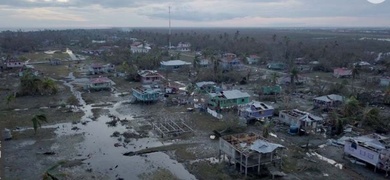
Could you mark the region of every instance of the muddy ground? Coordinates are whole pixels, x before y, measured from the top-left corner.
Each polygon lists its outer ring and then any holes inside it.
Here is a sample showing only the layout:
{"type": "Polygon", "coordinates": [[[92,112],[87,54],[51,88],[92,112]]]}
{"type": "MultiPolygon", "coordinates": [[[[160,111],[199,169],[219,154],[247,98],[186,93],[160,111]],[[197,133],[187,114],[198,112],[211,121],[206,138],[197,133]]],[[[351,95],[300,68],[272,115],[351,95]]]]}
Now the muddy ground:
{"type": "MultiPolygon", "coordinates": [[[[122,78],[111,77],[116,84],[114,91],[85,92],[75,81],[79,78],[86,78],[83,68],[90,60],[81,64],[69,63],[53,68],[48,68],[48,65],[36,65],[42,72],[57,80],[60,90],[58,94],[47,96],[34,96],[18,97],[8,105],[1,103],[0,108],[1,118],[0,125],[1,129],[7,128],[12,130],[13,139],[2,143],[2,154],[5,179],[40,179],[44,176],[49,174],[62,179],[259,179],[258,175],[246,177],[238,173],[235,167],[226,163],[218,163],[218,142],[209,138],[210,133],[214,130],[221,130],[230,126],[231,122],[216,119],[206,113],[197,111],[188,112],[187,108],[191,105],[169,106],[163,102],[152,104],[130,104],[130,88],[140,84],[126,81],[122,78]],[[194,130],[192,133],[167,138],[163,138],[153,130],[152,123],[167,120],[167,119],[182,120],[194,130]],[[34,134],[31,119],[33,115],[41,113],[48,115],[48,121],[34,134]],[[66,101],[71,97],[77,98],[79,106],[72,108],[68,107],[66,101]],[[144,154],[124,157],[124,153],[143,151],[150,149],[154,151],[144,154]],[[67,77],[72,71],[76,79],[67,77]]],[[[277,124],[272,131],[273,135],[267,138],[271,141],[282,144],[286,147],[283,164],[283,171],[288,175],[281,179],[380,179],[385,177],[383,172],[374,173],[372,167],[362,167],[352,163],[342,156],[342,149],[331,145],[326,145],[329,139],[322,134],[310,137],[311,148],[307,149],[299,147],[308,141],[308,137],[290,136],[287,132],[287,127],[277,124]],[[333,160],[342,165],[342,169],[312,155],[315,152],[333,160]]],[[[4,99],[8,94],[18,90],[18,79],[12,70],[0,73],[2,79],[0,99],[4,99]]],[[[244,132],[253,132],[261,134],[261,127],[249,126],[244,132]]],[[[185,79],[186,74],[171,75],[171,78],[185,79]]],[[[293,97],[292,101],[296,102],[305,101],[298,97],[293,97]]],[[[251,86],[244,86],[239,88],[251,90],[251,86]]]]}

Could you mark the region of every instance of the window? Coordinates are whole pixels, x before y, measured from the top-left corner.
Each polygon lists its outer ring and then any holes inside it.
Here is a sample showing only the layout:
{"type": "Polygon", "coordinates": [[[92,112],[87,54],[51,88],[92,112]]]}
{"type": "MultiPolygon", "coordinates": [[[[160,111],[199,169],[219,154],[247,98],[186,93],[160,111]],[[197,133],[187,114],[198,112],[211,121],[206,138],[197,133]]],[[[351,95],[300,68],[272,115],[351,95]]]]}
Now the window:
{"type": "Polygon", "coordinates": [[[241,102],[245,102],[245,99],[241,99],[241,102]]]}
{"type": "Polygon", "coordinates": [[[360,151],[360,155],[365,156],[366,154],[366,152],[361,150],[360,151]]]}

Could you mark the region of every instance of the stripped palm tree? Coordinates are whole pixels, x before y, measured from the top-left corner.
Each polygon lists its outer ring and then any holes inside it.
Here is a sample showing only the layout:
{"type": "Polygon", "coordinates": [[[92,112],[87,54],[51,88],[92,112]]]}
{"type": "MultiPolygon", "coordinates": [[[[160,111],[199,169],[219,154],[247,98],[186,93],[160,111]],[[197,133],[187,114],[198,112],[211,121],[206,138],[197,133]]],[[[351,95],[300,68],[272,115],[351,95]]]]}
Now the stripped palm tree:
{"type": "Polygon", "coordinates": [[[47,122],[47,118],[45,114],[37,114],[39,115],[35,115],[31,120],[33,123],[34,133],[36,134],[38,127],[41,127],[41,122],[47,122]]]}

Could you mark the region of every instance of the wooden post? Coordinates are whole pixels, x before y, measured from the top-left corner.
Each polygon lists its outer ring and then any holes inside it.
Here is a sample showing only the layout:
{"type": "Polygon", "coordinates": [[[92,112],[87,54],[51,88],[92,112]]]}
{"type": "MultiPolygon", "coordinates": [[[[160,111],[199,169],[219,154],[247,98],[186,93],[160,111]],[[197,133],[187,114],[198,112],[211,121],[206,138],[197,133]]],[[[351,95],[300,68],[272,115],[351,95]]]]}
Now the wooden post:
{"type": "Polygon", "coordinates": [[[246,156],[245,169],[245,176],[247,176],[248,162],[248,156],[246,156]]]}
{"type": "Polygon", "coordinates": [[[260,162],[261,157],[261,153],[259,153],[258,162],[258,174],[260,174],[261,160],[260,162]]]}

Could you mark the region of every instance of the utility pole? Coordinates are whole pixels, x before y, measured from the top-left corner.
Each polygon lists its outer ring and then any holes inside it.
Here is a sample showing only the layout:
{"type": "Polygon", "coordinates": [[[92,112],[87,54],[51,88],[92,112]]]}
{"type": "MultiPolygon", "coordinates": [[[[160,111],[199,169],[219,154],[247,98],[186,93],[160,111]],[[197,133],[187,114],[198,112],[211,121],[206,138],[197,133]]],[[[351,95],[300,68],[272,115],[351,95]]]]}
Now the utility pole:
{"type": "Polygon", "coordinates": [[[169,5],[169,30],[168,39],[169,43],[168,41],[169,45],[168,43],[168,49],[171,49],[171,15],[170,17],[171,11],[170,12],[171,7],[169,5]]]}

